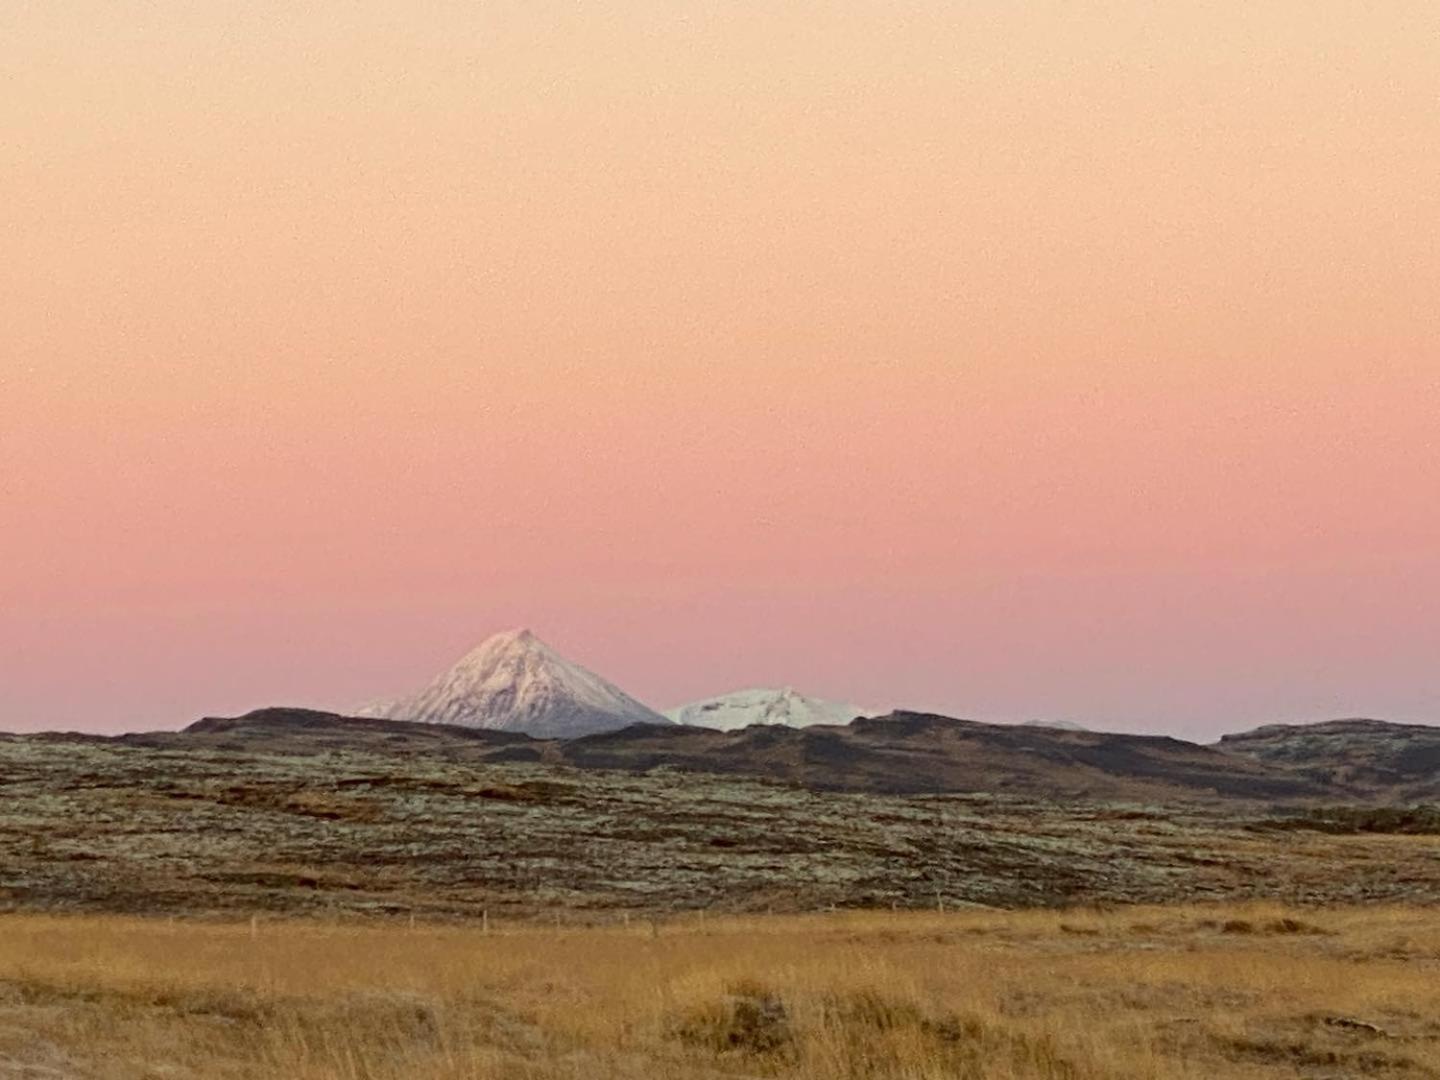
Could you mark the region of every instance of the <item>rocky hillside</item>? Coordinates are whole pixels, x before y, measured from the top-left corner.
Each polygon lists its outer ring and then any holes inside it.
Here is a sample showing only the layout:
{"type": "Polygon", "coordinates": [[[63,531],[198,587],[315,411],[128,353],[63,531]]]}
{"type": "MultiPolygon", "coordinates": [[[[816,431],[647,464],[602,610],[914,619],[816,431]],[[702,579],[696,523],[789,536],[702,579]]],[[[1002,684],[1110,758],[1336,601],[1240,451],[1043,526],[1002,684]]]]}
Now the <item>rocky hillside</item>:
{"type": "Polygon", "coordinates": [[[1440,801],[1440,727],[1360,719],[1345,719],[1306,725],[1269,725],[1248,732],[1224,736],[1217,745],[1220,751],[1271,767],[1285,770],[1354,797],[1407,802],[1440,801]]]}
{"type": "Polygon", "coordinates": [[[301,757],[353,748],[393,755],[426,754],[446,761],[546,763],[587,770],[653,771],[657,769],[764,778],[811,789],[902,794],[991,793],[1040,798],[1148,802],[1222,798],[1267,801],[1332,801],[1345,797],[1345,788],[1291,768],[1171,738],[978,723],[910,712],[859,720],[845,726],[756,726],[729,732],[667,724],[647,724],[566,740],[532,738],[521,733],[339,716],[301,710],[271,709],[236,718],[203,720],[181,733],[124,736],[122,742],[178,750],[263,751],[301,757]]]}
{"type": "Polygon", "coordinates": [[[564,761],[581,767],[644,770],[660,767],[768,777],[815,789],[905,793],[998,793],[1050,798],[1145,801],[1201,797],[1232,797],[1262,800],[1314,799],[1333,794],[1325,784],[1287,770],[1172,738],[979,723],[932,715],[898,712],[883,717],[858,719],[848,725],[797,729],[779,726],[752,727],[733,732],[641,726],[569,742],[562,749],[564,761]]]}

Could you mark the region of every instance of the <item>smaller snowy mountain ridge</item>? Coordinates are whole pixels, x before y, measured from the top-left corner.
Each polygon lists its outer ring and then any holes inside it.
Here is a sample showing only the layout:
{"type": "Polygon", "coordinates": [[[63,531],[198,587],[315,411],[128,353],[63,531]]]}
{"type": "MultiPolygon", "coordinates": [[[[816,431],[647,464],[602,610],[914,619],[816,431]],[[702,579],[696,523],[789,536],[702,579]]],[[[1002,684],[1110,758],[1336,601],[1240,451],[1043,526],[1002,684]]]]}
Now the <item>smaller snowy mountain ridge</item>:
{"type": "Polygon", "coordinates": [[[414,722],[435,723],[523,733],[539,737],[568,738],[620,729],[637,723],[667,724],[671,722],[597,675],[559,655],[528,630],[514,630],[491,637],[413,696],[363,707],[359,715],[414,722]]]}
{"type": "Polygon", "coordinates": [[[666,710],[665,716],[676,723],[728,731],[759,724],[804,727],[823,724],[844,725],[858,717],[872,715],[872,711],[852,705],[823,700],[803,695],[790,688],[744,690],[666,710]]]}

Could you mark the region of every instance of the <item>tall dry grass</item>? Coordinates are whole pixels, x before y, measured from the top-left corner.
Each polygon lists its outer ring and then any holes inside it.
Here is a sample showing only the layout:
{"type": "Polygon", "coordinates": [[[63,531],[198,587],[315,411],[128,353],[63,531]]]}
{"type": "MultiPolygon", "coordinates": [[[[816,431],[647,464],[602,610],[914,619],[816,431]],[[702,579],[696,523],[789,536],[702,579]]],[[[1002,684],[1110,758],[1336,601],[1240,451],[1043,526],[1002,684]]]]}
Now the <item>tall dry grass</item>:
{"type": "Polygon", "coordinates": [[[416,1080],[732,1077],[1063,1080],[1245,1077],[1440,1076],[1440,916],[1421,908],[1302,912],[1252,907],[1128,909],[1109,913],[843,914],[564,930],[550,927],[441,928],[280,923],[251,926],[26,916],[0,918],[0,1080],[227,1080],[416,1080]]]}

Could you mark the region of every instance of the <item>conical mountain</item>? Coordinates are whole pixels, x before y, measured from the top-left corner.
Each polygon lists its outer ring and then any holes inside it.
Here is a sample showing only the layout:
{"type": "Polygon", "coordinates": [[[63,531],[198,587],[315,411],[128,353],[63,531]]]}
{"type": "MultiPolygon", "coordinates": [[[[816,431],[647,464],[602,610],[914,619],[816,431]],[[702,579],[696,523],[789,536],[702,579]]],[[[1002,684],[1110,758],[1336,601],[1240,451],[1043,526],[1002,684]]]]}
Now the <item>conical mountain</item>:
{"type": "Polygon", "coordinates": [[[568,738],[618,729],[637,723],[672,723],[597,675],[564,658],[526,629],[494,635],[417,693],[385,707],[383,714],[391,719],[519,732],[539,737],[568,738]]]}

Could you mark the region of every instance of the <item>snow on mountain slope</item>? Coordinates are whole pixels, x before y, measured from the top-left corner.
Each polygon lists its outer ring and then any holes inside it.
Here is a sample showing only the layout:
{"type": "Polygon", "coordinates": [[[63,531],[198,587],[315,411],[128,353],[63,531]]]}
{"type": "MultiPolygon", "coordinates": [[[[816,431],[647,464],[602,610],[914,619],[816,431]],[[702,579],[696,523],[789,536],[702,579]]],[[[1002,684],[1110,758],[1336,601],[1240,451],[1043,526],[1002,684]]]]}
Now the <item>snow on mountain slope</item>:
{"type": "Polygon", "coordinates": [[[790,688],[743,690],[668,710],[665,714],[671,720],[680,724],[727,730],[735,730],[756,724],[776,724],[794,727],[804,727],[821,724],[847,724],[858,716],[870,715],[869,711],[856,706],[808,697],[790,688]]]}
{"type": "Polygon", "coordinates": [[[383,699],[365,703],[348,710],[346,715],[361,718],[389,719],[394,711],[402,704],[401,699],[383,699]]]}
{"type": "Polygon", "coordinates": [[[670,724],[668,720],[595,674],[563,658],[526,629],[494,635],[414,695],[389,705],[371,706],[371,715],[412,722],[437,723],[518,732],[541,737],[567,738],[622,728],[637,723],[670,724]]]}

